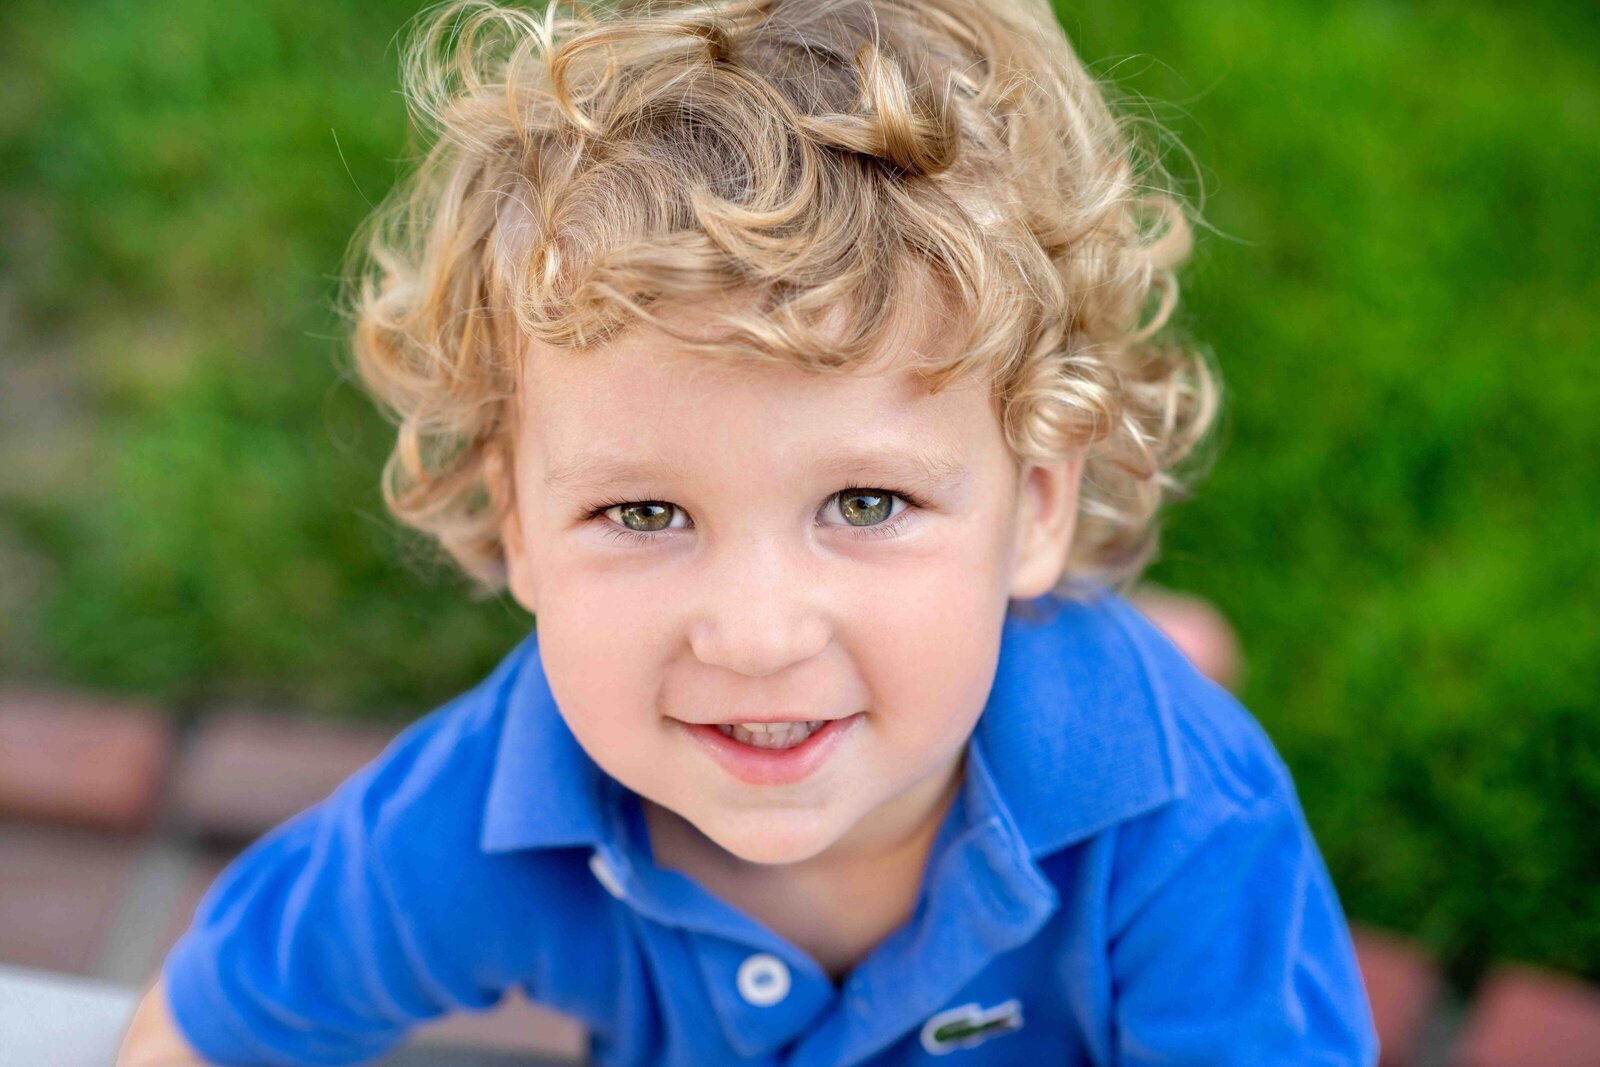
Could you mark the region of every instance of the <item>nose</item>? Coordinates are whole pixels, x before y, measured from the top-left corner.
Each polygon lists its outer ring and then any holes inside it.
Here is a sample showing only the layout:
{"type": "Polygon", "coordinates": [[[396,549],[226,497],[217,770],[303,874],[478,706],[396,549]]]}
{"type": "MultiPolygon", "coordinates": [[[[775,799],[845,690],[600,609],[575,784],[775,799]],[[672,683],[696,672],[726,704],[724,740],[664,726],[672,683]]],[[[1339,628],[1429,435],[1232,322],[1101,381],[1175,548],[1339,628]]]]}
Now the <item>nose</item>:
{"type": "Polygon", "coordinates": [[[708,568],[701,586],[703,597],[690,629],[690,645],[698,660],[752,677],[766,676],[821,654],[832,638],[823,610],[820,583],[815,572],[782,546],[769,541],[760,544],[726,548],[708,568]]]}

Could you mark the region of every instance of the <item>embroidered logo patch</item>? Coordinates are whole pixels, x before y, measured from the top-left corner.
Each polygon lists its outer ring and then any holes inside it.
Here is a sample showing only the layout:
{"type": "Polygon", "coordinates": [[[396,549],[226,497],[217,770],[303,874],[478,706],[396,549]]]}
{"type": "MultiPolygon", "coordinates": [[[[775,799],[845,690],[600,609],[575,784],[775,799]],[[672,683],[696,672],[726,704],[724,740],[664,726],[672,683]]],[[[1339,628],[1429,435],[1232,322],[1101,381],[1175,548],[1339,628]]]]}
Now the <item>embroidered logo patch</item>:
{"type": "Polygon", "coordinates": [[[1012,999],[988,1009],[981,1009],[975,1001],[940,1013],[927,1021],[921,1031],[921,1043],[929,1054],[940,1055],[959,1049],[974,1047],[993,1037],[1019,1029],[1023,1023],[1020,1000],[1012,999]]]}

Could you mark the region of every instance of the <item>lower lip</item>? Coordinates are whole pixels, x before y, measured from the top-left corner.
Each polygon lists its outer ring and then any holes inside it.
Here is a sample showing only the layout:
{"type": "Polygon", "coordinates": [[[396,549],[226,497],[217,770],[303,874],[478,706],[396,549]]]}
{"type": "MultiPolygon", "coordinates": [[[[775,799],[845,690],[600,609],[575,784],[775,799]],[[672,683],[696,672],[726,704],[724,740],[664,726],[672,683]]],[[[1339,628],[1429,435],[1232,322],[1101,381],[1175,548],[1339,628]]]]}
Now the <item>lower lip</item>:
{"type": "Polygon", "coordinates": [[[781,785],[799,782],[814,773],[844,742],[862,718],[863,712],[842,719],[829,721],[800,744],[788,749],[764,749],[745,744],[725,735],[715,725],[683,724],[694,738],[706,747],[712,757],[735,778],[752,785],[781,785]]]}

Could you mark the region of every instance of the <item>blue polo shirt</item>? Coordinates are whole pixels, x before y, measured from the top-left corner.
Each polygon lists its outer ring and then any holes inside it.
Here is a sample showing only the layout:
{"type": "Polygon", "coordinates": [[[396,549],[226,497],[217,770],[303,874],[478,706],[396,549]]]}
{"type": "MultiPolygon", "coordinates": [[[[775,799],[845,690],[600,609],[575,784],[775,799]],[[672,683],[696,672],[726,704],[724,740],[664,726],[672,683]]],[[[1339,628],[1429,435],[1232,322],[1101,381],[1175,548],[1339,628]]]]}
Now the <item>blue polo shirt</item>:
{"type": "Polygon", "coordinates": [[[966,775],[931,850],[915,912],[837,986],[810,956],[680,872],[655,866],[639,799],[590,760],[559,717],[531,634],[478,686],[415,723],[328,798],[264,835],[219,877],[164,965],[175,1020],[199,1052],[219,1064],[348,1064],[389,1051],[412,1025],[449,1011],[488,1009],[511,987],[587,1025],[594,1064],[687,1067],[734,1063],[820,1067],[931,1064],[1375,1064],[1378,1048],[1345,920],[1284,765],[1257,723],[1227,692],[1200,676],[1160,633],[1118,597],[1104,592],[1085,604],[1049,596],[1011,605],[993,688],[967,751],[966,775]]]}

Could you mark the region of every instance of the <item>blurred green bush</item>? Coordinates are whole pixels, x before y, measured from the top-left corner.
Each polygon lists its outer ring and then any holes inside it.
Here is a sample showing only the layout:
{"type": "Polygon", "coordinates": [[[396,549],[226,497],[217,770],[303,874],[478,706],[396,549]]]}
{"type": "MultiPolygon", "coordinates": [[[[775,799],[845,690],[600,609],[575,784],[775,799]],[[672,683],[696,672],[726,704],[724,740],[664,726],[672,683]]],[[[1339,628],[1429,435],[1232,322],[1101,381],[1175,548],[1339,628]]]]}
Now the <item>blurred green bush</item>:
{"type": "MultiPolygon", "coordinates": [[[[1079,51],[1194,153],[1166,157],[1211,224],[1187,273],[1180,327],[1216,351],[1229,394],[1219,461],[1194,500],[1173,512],[1155,580],[1211,596],[1240,626],[1250,665],[1243,697],[1282,748],[1351,916],[1420,935],[1467,981],[1494,957],[1521,957],[1600,977],[1600,685],[1600,378],[1596,374],[1600,228],[1600,18],[1583,6],[1241,0],[1129,5],[1093,0],[1059,6],[1079,51]]],[[[334,715],[414,716],[481,675],[527,626],[507,600],[471,603],[460,583],[385,517],[376,482],[389,430],[334,368],[343,342],[332,305],[341,253],[353,228],[408,164],[394,40],[415,4],[112,0],[71,5],[15,0],[0,10],[0,191],[4,214],[0,500],[0,672],[45,674],[165,700],[181,713],[225,698],[291,703],[334,715]]]]}

